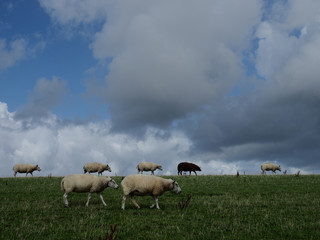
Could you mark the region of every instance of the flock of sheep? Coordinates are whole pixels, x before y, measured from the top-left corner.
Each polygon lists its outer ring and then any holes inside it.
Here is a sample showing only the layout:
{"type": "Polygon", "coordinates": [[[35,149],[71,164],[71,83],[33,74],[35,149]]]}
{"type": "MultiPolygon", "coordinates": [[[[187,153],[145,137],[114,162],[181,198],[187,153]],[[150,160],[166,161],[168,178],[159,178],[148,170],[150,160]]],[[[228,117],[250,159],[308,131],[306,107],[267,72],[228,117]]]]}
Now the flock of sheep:
{"type": "MultiPolygon", "coordinates": [[[[181,189],[178,183],[171,179],[167,179],[157,176],[153,176],[156,169],[162,170],[161,165],[147,162],[142,162],[137,165],[138,174],[134,175],[129,175],[123,178],[121,185],[123,191],[122,208],[124,210],[127,197],[129,196],[132,203],[138,208],[140,208],[133,196],[142,196],[151,195],[155,202],[149,207],[152,208],[155,206],[159,210],[158,197],[162,195],[164,192],[172,190],[176,193],[181,193],[181,189]],[[143,173],[143,171],[150,171],[152,172],[150,176],[146,175],[139,175],[140,172],[143,173]]],[[[107,206],[101,194],[107,187],[118,189],[119,187],[117,183],[112,178],[103,176],[99,177],[104,170],[111,172],[111,169],[108,165],[99,163],[88,163],[83,166],[84,174],[72,174],[63,178],[61,182],[61,189],[64,191],[63,198],[65,206],[69,207],[68,194],[72,192],[82,193],[89,192],[87,203],[86,201],[86,206],[88,206],[92,195],[92,193],[97,193],[101,200],[104,206],[107,206]],[[98,172],[98,176],[85,174],[88,173],[98,172]]],[[[38,165],[22,164],[17,164],[13,166],[14,175],[15,177],[17,172],[22,173],[30,173],[33,177],[33,170],[42,171],[38,165]]]]}
{"type": "MultiPolygon", "coordinates": [[[[158,197],[162,195],[164,192],[172,190],[176,193],[181,193],[181,189],[178,183],[171,179],[167,179],[153,175],[156,169],[162,170],[162,166],[151,162],[140,162],[137,166],[138,174],[125,176],[121,182],[121,186],[123,191],[122,205],[121,209],[125,210],[125,203],[128,196],[135,207],[140,208],[133,196],[144,196],[148,195],[152,196],[155,202],[149,207],[152,208],[155,206],[159,210],[158,197]],[[142,175],[143,171],[151,171],[151,175],[142,175]]],[[[110,177],[99,177],[104,170],[111,172],[111,168],[107,164],[95,163],[88,163],[83,166],[84,174],[74,174],[64,177],[61,182],[61,188],[64,193],[63,198],[65,206],[68,207],[69,205],[67,197],[69,193],[73,192],[82,193],[89,192],[87,203],[86,201],[86,206],[88,206],[92,195],[92,193],[97,193],[101,200],[104,206],[107,206],[101,194],[102,191],[108,187],[118,189],[119,187],[117,183],[110,177]],[[85,173],[91,173],[98,172],[98,176],[85,173]]],[[[17,164],[13,166],[14,176],[16,176],[17,172],[22,173],[30,173],[33,177],[33,170],[42,171],[38,165],[22,164],[17,164]]],[[[178,165],[178,173],[182,175],[182,171],[187,171],[196,173],[196,171],[201,171],[200,167],[194,164],[186,162],[183,162],[178,165]]],[[[262,175],[267,171],[272,171],[274,174],[276,170],[282,171],[281,170],[280,166],[272,163],[265,163],[261,165],[262,175]]]]}

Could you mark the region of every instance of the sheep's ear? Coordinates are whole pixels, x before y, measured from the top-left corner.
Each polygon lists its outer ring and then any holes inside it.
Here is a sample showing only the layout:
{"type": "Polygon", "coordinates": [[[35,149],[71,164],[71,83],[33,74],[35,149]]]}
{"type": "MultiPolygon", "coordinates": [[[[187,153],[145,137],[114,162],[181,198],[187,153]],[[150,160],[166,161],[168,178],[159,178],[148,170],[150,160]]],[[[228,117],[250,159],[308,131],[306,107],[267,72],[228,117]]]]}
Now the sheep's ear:
{"type": "Polygon", "coordinates": [[[35,166],[38,167],[38,164],[35,166]]]}

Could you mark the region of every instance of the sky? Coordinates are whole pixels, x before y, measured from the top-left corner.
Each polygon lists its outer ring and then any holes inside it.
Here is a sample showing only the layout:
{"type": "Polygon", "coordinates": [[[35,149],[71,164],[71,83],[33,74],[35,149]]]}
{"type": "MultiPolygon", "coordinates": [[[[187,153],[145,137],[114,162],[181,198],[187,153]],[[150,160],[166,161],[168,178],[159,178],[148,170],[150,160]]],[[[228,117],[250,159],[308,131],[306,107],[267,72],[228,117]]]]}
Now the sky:
{"type": "Polygon", "coordinates": [[[13,176],[12,166],[18,163],[38,164],[43,171],[35,172],[34,176],[60,176],[83,172],[82,167],[86,162],[97,162],[108,163],[112,170],[111,175],[124,175],[136,173],[136,165],[142,161],[151,161],[162,165],[164,170],[155,174],[168,175],[177,174],[177,163],[184,161],[193,162],[202,168],[201,174],[261,174],[260,165],[265,162],[274,162],[292,174],[300,170],[302,174],[320,174],[320,1],[316,0],[210,0],[196,1],[174,0],[155,1],[151,0],[124,1],[100,0],[0,0],[0,177],[13,176]]]}

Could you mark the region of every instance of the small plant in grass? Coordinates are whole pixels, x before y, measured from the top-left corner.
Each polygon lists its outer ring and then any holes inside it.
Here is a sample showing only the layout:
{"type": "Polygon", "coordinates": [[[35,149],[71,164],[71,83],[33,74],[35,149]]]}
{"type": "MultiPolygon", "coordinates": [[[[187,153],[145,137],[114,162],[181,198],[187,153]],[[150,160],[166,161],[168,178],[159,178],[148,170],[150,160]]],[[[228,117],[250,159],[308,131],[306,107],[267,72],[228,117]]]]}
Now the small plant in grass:
{"type": "MultiPolygon", "coordinates": [[[[114,226],[110,225],[110,231],[111,231],[109,235],[108,232],[105,238],[102,238],[100,235],[98,239],[99,240],[116,240],[117,238],[117,234],[115,233],[117,225],[116,223],[114,226]]],[[[92,238],[89,239],[92,240],[92,238]]]]}
{"type": "Polygon", "coordinates": [[[191,196],[189,193],[188,196],[186,200],[183,199],[180,201],[178,203],[179,208],[182,210],[188,207],[189,204],[191,200],[191,196]]]}

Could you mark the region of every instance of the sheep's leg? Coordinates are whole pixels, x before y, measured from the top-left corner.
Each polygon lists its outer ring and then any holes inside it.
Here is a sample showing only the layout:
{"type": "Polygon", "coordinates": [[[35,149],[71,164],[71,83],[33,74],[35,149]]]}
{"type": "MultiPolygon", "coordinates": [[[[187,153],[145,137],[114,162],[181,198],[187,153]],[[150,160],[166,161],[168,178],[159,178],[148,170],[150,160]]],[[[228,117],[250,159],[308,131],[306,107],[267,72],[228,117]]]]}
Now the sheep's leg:
{"type": "Polygon", "coordinates": [[[16,173],[18,172],[15,172],[14,175],[14,177],[16,177],[16,173]]]}
{"type": "Polygon", "coordinates": [[[158,204],[158,197],[154,196],[155,203],[150,206],[150,208],[153,208],[156,204],[156,208],[159,209],[160,209],[159,205],[158,204]]]}
{"type": "Polygon", "coordinates": [[[90,192],[88,195],[88,199],[86,203],[87,208],[88,207],[90,199],[91,199],[92,194],[90,192]]]}
{"type": "Polygon", "coordinates": [[[140,209],[140,207],[135,200],[133,196],[134,195],[130,195],[130,199],[133,204],[139,209],[140,209]]]}
{"type": "Polygon", "coordinates": [[[151,170],[151,174],[154,175],[154,171],[151,170]]]}
{"type": "Polygon", "coordinates": [[[197,174],[195,170],[194,172],[197,177],[197,174]]]}
{"type": "Polygon", "coordinates": [[[68,207],[68,202],[67,198],[68,194],[66,193],[64,193],[63,197],[65,205],[65,207],[68,207]]]}
{"type": "Polygon", "coordinates": [[[128,196],[124,195],[122,201],[122,207],[120,207],[124,210],[125,210],[125,206],[126,198],[128,196]]]}
{"type": "Polygon", "coordinates": [[[33,173],[32,172],[30,173],[33,178],[33,173]]]}
{"type": "Polygon", "coordinates": [[[107,205],[104,201],[103,196],[102,197],[101,193],[97,193],[99,196],[104,206],[108,206],[107,205]]]}

